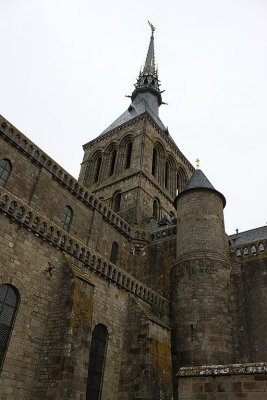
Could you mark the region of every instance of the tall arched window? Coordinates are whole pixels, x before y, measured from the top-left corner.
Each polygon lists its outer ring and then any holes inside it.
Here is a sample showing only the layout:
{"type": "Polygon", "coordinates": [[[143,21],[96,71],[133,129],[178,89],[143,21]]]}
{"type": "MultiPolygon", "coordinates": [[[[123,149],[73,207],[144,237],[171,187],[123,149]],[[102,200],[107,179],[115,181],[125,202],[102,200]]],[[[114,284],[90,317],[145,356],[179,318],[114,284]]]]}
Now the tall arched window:
{"type": "Polygon", "coordinates": [[[156,149],[154,148],[153,152],[152,163],[152,175],[156,177],[157,173],[158,156],[158,153],[156,149]]]}
{"type": "Polygon", "coordinates": [[[114,149],[111,154],[110,163],[109,177],[113,175],[115,171],[115,167],[116,161],[117,153],[116,149],[114,149]]]}
{"type": "Polygon", "coordinates": [[[114,212],[118,212],[120,211],[121,201],[121,192],[118,192],[114,194],[112,202],[112,207],[114,212]]]}
{"type": "Polygon", "coordinates": [[[94,183],[98,182],[99,178],[101,165],[102,161],[102,157],[100,156],[99,156],[96,161],[95,166],[95,171],[93,183],[94,183]]]}
{"type": "Polygon", "coordinates": [[[185,172],[183,168],[181,167],[179,167],[177,174],[177,192],[180,193],[182,191],[185,186],[187,181],[187,177],[185,172]]]}
{"type": "Polygon", "coordinates": [[[6,284],[0,286],[0,369],[1,369],[7,349],[9,340],[11,335],[18,307],[19,299],[19,295],[17,291],[13,286],[6,284]]]}
{"type": "Polygon", "coordinates": [[[110,262],[114,263],[112,264],[117,264],[118,258],[119,246],[117,242],[113,242],[112,244],[110,256],[110,262]]]}
{"type": "Polygon", "coordinates": [[[127,144],[126,151],[125,167],[126,169],[130,168],[131,164],[132,150],[132,142],[130,142],[127,144]]]}
{"type": "Polygon", "coordinates": [[[86,394],[86,400],[99,400],[101,399],[103,379],[104,373],[106,354],[107,349],[108,333],[107,329],[103,324],[98,324],[94,329],[92,335],[90,350],[88,370],[88,374],[86,394]]]}
{"type": "Polygon", "coordinates": [[[5,185],[8,179],[11,172],[12,166],[10,161],[6,159],[2,159],[1,161],[0,159],[0,187],[6,186],[5,185]]]}
{"type": "Polygon", "coordinates": [[[166,161],[165,164],[165,178],[164,182],[165,184],[165,188],[169,190],[170,188],[170,165],[168,161],[166,161]]]}
{"type": "Polygon", "coordinates": [[[69,206],[65,206],[63,211],[61,215],[60,224],[61,227],[68,232],[70,229],[73,218],[73,211],[71,207],[69,206]]]}
{"type": "Polygon", "coordinates": [[[160,204],[158,199],[154,199],[153,204],[153,216],[156,220],[157,222],[159,219],[159,215],[160,207],[159,203],[160,204]]]}

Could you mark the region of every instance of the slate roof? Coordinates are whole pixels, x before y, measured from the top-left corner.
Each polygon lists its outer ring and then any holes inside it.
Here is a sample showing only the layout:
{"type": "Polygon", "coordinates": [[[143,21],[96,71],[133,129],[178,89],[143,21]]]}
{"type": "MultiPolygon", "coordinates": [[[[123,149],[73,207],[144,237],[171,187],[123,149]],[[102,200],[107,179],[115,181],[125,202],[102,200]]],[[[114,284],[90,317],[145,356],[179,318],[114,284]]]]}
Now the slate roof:
{"type": "Polygon", "coordinates": [[[262,227],[261,227],[242,232],[234,234],[229,236],[233,241],[235,246],[236,245],[241,245],[247,243],[253,242],[254,241],[267,239],[267,225],[262,227]]]}
{"type": "Polygon", "coordinates": [[[214,188],[214,187],[205,175],[200,169],[196,169],[193,174],[191,178],[181,193],[179,193],[178,197],[189,191],[198,189],[199,190],[207,189],[215,192],[219,195],[220,195],[223,201],[223,205],[225,206],[226,202],[226,200],[222,193],[221,193],[214,188]]]}
{"type": "Polygon", "coordinates": [[[191,178],[185,187],[182,192],[184,192],[191,189],[200,188],[206,188],[215,190],[215,189],[203,172],[199,169],[196,169],[193,174],[191,178]]]}
{"type": "Polygon", "coordinates": [[[142,99],[139,101],[134,101],[124,113],[118,118],[108,127],[99,135],[101,136],[114,129],[140,115],[146,112],[150,115],[159,126],[162,130],[166,130],[166,128],[160,119],[155,113],[149,105],[150,101],[150,96],[154,96],[152,94],[148,93],[143,93],[142,95],[142,99]]]}

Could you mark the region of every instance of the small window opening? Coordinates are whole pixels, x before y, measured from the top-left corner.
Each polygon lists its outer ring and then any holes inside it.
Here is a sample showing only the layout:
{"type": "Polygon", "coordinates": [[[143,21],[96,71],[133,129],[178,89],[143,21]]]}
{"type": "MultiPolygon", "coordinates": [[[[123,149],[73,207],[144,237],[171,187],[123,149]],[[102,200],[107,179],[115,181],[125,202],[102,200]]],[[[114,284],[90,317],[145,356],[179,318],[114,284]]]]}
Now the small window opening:
{"type": "Polygon", "coordinates": [[[121,192],[118,192],[114,194],[113,201],[113,208],[114,212],[118,212],[120,211],[121,203],[121,192]]]}
{"type": "Polygon", "coordinates": [[[115,171],[115,167],[117,152],[116,150],[113,150],[111,154],[111,158],[110,167],[109,176],[112,176],[113,175],[115,171]]]}
{"type": "Polygon", "coordinates": [[[170,182],[169,183],[170,173],[170,166],[168,162],[169,161],[166,161],[165,166],[165,188],[169,190],[170,182]]]}
{"type": "Polygon", "coordinates": [[[132,150],[132,142],[128,143],[126,151],[126,162],[125,167],[126,169],[130,168],[131,164],[132,150]]]}
{"type": "Polygon", "coordinates": [[[101,156],[99,157],[98,158],[96,162],[95,173],[94,179],[94,183],[98,182],[100,174],[100,170],[102,161],[102,157],[101,156]]]}
{"type": "Polygon", "coordinates": [[[159,202],[156,198],[153,202],[153,216],[156,220],[157,222],[159,219],[159,202]]]}
{"type": "Polygon", "coordinates": [[[8,179],[11,172],[12,166],[10,161],[6,159],[2,159],[1,161],[0,159],[0,187],[6,186],[5,185],[8,179]]]}
{"type": "Polygon", "coordinates": [[[156,149],[153,150],[152,165],[152,175],[155,176],[156,176],[156,171],[158,159],[158,154],[156,149]]]}
{"type": "Polygon", "coordinates": [[[118,258],[119,246],[117,242],[113,242],[112,244],[110,258],[110,262],[114,263],[112,264],[117,264],[118,258]]]}
{"type": "Polygon", "coordinates": [[[60,226],[65,230],[68,232],[69,232],[73,218],[73,211],[71,207],[66,205],[61,215],[60,226]]]}
{"type": "Polygon", "coordinates": [[[144,83],[145,85],[148,84],[148,80],[149,79],[145,78],[144,83]]]}

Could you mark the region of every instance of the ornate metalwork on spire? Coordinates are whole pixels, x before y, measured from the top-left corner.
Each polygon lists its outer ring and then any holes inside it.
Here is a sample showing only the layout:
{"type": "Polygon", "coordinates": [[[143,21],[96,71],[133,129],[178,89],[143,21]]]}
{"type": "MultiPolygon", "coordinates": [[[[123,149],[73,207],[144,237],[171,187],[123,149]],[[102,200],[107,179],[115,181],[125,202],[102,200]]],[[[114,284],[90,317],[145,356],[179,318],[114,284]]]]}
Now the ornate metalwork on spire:
{"type": "Polygon", "coordinates": [[[159,79],[158,78],[158,71],[156,67],[155,61],[154,46],[154,36],[155,28],[148,20],[151,30],[151,34],[149,46],[144,67],[141,70],[139,76],[135,85],[135,89],[132,94],[132,102],[136,98],[138,94],[147,92],[152,94],[156,96],[159,106],[162,102],[159,79]]]}

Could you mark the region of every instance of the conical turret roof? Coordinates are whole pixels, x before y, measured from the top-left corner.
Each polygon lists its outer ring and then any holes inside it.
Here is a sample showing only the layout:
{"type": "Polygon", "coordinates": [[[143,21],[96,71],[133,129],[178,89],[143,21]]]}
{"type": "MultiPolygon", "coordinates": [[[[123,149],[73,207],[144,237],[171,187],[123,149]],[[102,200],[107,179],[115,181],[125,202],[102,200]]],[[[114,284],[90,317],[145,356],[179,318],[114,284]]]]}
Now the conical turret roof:
{"type": "Polygon", "coordinates": [[[214,186],[213,186],[205,175],[200,169],[196,169],[193,174],[191,178],[183,190],[183,192],[184,192],[190,189],[201,188],[206,188],[215,190],[214,186]]]}
{"type": "Polygon", "coordinates": [[[226,204],[226,200],[223,194],[216,190],[204,173],[200,169],[196,169],[193,174],[191,178],[185,187],[179,194],[175,200],[175,205],[178,197],[183,195],[190,191],[199,190],[205,190],[212,191],[218,194],[222,199],[224,208],[226,204]]]}

